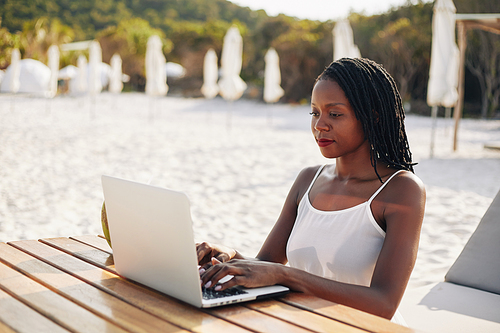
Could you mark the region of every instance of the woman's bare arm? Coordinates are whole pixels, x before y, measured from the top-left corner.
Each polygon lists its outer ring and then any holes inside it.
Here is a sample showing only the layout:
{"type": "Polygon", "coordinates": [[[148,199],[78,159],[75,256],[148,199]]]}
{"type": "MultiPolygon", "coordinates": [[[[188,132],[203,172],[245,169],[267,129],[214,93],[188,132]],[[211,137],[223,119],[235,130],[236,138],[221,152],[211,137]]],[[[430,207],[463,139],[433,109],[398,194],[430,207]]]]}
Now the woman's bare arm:
{"type": "Polygon", "coordinates": [[[370,286],[362,286],[343,283],[321,277],[277,263],[283,263],[283,240],[280,232],[289,236],[287,224],[273,228],[274,236],[270,235],[259,255],[261,260],[268,259],[272,262],[259,261],[233,260],[224,264],[213,266],[202,278],[204,284],[210,281],[210,286],[229,273],[235,278],[217,287],[223,289],[237,285],[253,287],[276,284],[281,284],[287,286],[293,290],[299,291],[353,307],[386,318],[391,318],[396,310],[402,297],[415,262],[424,210],[425,198],[425,189],[418,178],[409,173],[405,173],[401,176],[395,177],[388,185],[384,195],[378,200],[384,202],[383,217],[386,223],[387,229],[386,237],[378,259],[375,268],[370,286]]]}
{"type": "MultiPolygon", "coordinates": [[[[280,215],[277,221],[263,245],[259,253],[255,259],[285,264],[287,262],[286,255],[286,246],[289,236],[294,224],[297,213],[297,206],[319,167],[317,166],[307,168],[301,171],[297,177],[288,194],[280,215]]],[[[231,259],[251,259],[244,256],[234,249],[225,246],[204,242],[197,245],[197,254],[199,264],[205,269],[211,266],[211,258],[214,258],[221,262],[225,262],[231,259]]]]}

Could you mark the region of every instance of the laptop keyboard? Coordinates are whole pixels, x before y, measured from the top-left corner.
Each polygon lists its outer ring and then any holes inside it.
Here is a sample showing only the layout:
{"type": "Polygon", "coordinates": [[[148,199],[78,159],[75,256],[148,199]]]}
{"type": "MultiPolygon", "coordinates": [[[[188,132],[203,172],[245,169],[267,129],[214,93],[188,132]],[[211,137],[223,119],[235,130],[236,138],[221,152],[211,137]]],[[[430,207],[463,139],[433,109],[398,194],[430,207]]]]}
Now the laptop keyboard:
{"type": "Polygon", "coordinates": [[[208,288],[202,287],[202,291],[203,299],[214,299],[231,296],[239,295],[243,294],[247,294],[247,292],[236,287],[226,289],[222,291],[216,291],[212,288],[208,288]]]}

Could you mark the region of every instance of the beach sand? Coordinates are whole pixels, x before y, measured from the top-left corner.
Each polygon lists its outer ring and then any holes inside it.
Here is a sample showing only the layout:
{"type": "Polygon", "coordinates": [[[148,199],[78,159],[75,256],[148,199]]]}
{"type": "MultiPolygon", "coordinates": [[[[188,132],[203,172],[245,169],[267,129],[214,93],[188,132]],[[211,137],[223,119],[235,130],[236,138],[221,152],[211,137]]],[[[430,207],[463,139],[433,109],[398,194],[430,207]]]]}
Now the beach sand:
{"type": "MultiPolygon", "coordinates": [[[[196,239],[226,244],[249,256],[256,254],[279,214],[285,198],[297,174],[305,167],[330,162],[322,157],[310,133],[309,106],[267,105],[256,101],[240,100],[230,103],[218,98],[210,100],[173,97],[151,98],[139,93],[126,93],[119,95],[104,93],[94,98],[61,96],[51,99],[0,94],[0,241],[29,239],[101,233],[100,212],[103,199],[100,176],[106,174],[183,191],[190,197],[196,239]]],[[[483,149],[485,143],[500,142],[500,120],[461,120],[457,152],[452,151],[453,121],[440,118],[437,122],[434,158],[429,157],[432,122],[430,118],[408,114],[406,124],[410,145],[417,165],[414,170],[427,186],[427,202],[417,262],[409,284],[410,288],[442,281],[446,272],[459,254],[500,187],[500,151],[483,149]]]]}

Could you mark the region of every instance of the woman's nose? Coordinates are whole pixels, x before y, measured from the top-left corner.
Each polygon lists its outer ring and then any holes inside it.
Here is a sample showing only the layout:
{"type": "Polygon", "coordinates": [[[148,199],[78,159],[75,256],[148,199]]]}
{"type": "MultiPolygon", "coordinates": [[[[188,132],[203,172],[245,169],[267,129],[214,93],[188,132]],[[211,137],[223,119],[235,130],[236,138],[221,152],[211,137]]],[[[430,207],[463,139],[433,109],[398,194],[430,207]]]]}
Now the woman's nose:
{"type": "Polygon", "coordinates": [[[319,116],[315,121],[314,125],[314,129],[318,131],[327,131],[331,128],[329,126],[322,116],[319,116]]]}

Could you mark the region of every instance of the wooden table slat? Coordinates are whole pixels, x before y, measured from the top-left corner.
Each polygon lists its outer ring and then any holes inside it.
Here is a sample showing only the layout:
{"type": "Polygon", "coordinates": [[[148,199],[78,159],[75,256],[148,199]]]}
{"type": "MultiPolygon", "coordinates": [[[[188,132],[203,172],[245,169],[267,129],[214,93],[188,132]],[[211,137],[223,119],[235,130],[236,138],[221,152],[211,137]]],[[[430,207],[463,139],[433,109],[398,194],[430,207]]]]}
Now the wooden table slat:
{"type": "Polygon", "coordinates": [[[79,236],[72,236],[68,238],[73,239],[93,247],[109,254],[112,254],[112,250],[109,246],[105,238],[99,236],[93,235],[83,235],[79,236]]]}
{"type": "MultiPolygon", "coordinates": [[[[286,331],[291,332],[302,332],[305,330],[294,324],[279,320],[262,313],[256,311],[252,311],[240,305],[229,306],[231,315],[227,315],[228,311],[220,310],[224,308],[205,310],[205,311],[215,316],[251,330],[257,331],[268,332],[286,331]]],[[[80,245],[60,238],[50,239],[44,239],[43,241],[61,250],[66,251],[88,262],[116,273],[116,271],[110,260],[106,259],[92,249],[98,247],[108,250],[110,248],[105,240],[96,236],[85,236],[83,237],[78,237],[78,242],[84,243],[80,245]],[[84,246],[84,244],[89,244],[89,246],[84,246]],[[89,247],[92,247],[91,251],[89,247]]]]}
{"type": "Polygon", "coordinates": [[[345,323],[367,330],[375,332],[395,332],[408,333],[415,331],[411,329],[391,322],[383,318],[355,309],[339,304],[322,299],[298,293],[291,293],[280,299],[280,300],[286,303],[336,320],[345,323]]]}
{"type": "Polygon", "coordinates": [[[63,274],[60,270],[13,247],[5,244],[0,244],[1,261],[2,260],[33,279],[90,311],[94,312],[102,317],[131,332],[185,332],[185,331],[153,315],[140,310],[136,307],[129,304],[69,274],[63,274]]]}
{"type": "MultiPolygon", "coordinates": [[[[347,324],[349,326],[358,328],[362,330],[373,330],[382,332],[386,331],[395,332],[415,332],[412,329],[395,324],[383,318],[338,304],[314,297],[296,293],[291,293],[282,300],[282,302],[291,306],[296,309],[306,310],[315,314],[321,318],[327,318],[328,326],[337,326],[336,322],[333,325],[330,319],[334,319],[338,322],[347,324]]],[[[111,251],[105,239],[101,237],[90,235],[74,237],[79,241],[104,251],[111,251]]],[[[317,324],[312,324],[313,320],[323,321],[320,319],[309,319],[300,322],[309,324],[309,329],[322,331],[322,326],[317,324]]],[[[268,314],[278,316],[285,320],[290,319],[294,322],[298,322],[297,317],[283,317],[275,313],[268,312],[268,314]]],[[[343,329],[351,329],[339,323],[337,332],[343,329]]],[[[298,311],[301,315],[306,316],[308,312],[298,311]]],[[[86,257],[86,253],[81,253],[83,259],[86,257]]],[[[98,265],[106,265],[103,261],[98,265]]],[[[114,266],[107,267],[114,270],[114,266]]],[[[91,256],[88,256],[89,261],[91,256]]]]}
{"type": "Polygon", "coordinates": [[[346,333],[359,333],[367,331],[341,322],[331,320],[323,316],[313,312],[305,311],[284,302],[278,302],[271,300],[248,303],[244,306],[262,312],[289,322],[293,322],[308,329],[319,332],[346,333]]]}
{"type": "Polygon", "coordinates": [[[45,333],[67,333],[70,332],[18,300],[1,289],[0,290],[0,322],[2,323],[0,326],[0,332],[13,332],[30,333],[34,332],[45,333]]]}
{"type": "Polygon", "coordinates": [[[294,324],[286,322],[251,309],[240,305],[230,305],[207,310],[208,312],[232,322],[259,332],[267,332],[272,333],[276,332],[299,333],[312,332],[294,324]]]}
{"type": "MultiPolygon", "coordinates": [[[[0,293],[0,311],[4,305],[12,302],[29,314],[61,329],[55,322],[65,325],[73,331],[79,331],[62,320],[61,308],[47,310],[55,301],[50,298],[60,298],[80,309],[75,312],[84,311],[113,326],[115,330],[122,329],[132,332],[182,332],[186,330],[193,332],[333,332],[357,333],[368,332],[413,332],[412,330],[395,324],[385,319],[315,297],[297,293],[291,293],[281,298],[255,301],[208,309],[200,309],[122,277],[116,272],[111,249],[104,238],[96,235],[84,235],[69,238],[65,237],[13,242],[0,245],[0,287],[5,297],[0,293]]],[[[0,313],[0,332],[5,325],[5,330],[18,329],[10,324],[20,325],[22,310],[16,311],[12,323],[4,321],[0,313]]],[[[91,331],[104,331],[98,327],[91,331]]]]}
{"type": "Polygon", "coordinates": [[[8,243],[48,263],[53,266],[79,278],[147,312],[155,315],[179,327],[196,332],[249,332],[238,326],[206,313],[199,311],[193,311],[192,306],[140,285],[121,278],[114,274],[79,259],[80,257],[93,258],[102,266],[113,267],[112,257],[108,254],[104,255],[98,250],[76,241],[65,238],[57,238],[53,239],[45,239],[43,243],[35,241],[22,241],[10,242],[8,243]],[[55,248],[63,248],[69,252],[79,253],[78,257],[61,251],[55,248]]]}
{"type": "MultiPolygon", "coordinates": [[[[24,275],[4,264],[0,262],[0,282],[3,289],[30,307],[49,318],[61,326],[71,331],[80,332],[100,332],[104,331],[115,332],[124,332],[123,330],[90,312],[24,275]]],[[[0,253],[4,251],[0,246],[0,253]]]]}
{"type": "MultiPolygon", "coordinates": [[[[12,328],[8,326],[7,325],[7,324],[2,322],[0,317],[0,332],[5,333],[16,333],[16,331],[12,328]]],[[[1,307],[0,305],[0,309],[1,311],[1,307]]],[[[0,298],[1,300],[1,295],[0,298]]],[[[0,291],[1,293],[1,289],[0,291]]]]}

